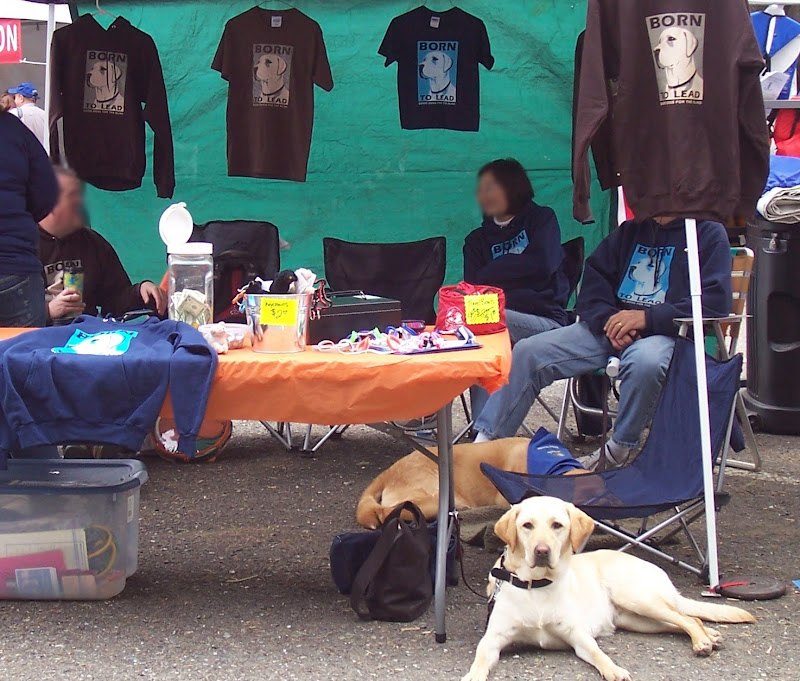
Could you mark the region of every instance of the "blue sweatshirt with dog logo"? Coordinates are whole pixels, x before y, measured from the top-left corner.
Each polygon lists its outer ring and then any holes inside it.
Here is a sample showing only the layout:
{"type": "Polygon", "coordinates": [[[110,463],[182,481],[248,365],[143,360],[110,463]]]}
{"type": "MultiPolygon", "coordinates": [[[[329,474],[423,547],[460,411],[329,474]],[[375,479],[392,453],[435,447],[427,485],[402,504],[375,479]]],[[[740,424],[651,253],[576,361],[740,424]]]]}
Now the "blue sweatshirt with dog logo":
{"type": "MultiPolygon", "coordinates": [[[[650,219],[640,223],[631,220],[624,223],[603,240],[591,256],[586,260],[582,284],[577,300],[577,313],[594,333],[601,334],[608,318],[622,309],[640,309],[645,311],[647,325],[643,335],[677,335],[678,329],[673,319],[691,317],[691,305],[684,219],[675,220],[666,225],[661,225],[650,219]]],[[[726,316],[730,313],[732,304],[731,274],[732,258],[727,234],[722,224],[712,221],[697,222],[697,230],[701,270],[703,314],[708,317],[726,316]]]]}
{"type": "Polygon", "coordinates": [[[467,283],[494,286],[504,290],[507,309],[550,318],[564,325],[567,320],[565,308],[569,294],[569,283],[563,267],[564,254],[561,244],[561,234],[556,216],[551,208],[532,202],[505,226],[497,225],[493,218],[486,218],[481,226],[466,237],[463,250],[464,262],[464,279],[467,283]]]}
{"type": "Polygon", "coordinates": [[[169,387],[176,426],[180,434],[179,452],[194,455],[196,437],[202,422],[218,358],[198,331],[185,323],[151,318],[141,323],[120,324],[83,315],[70,325],[34,330],[0,343],[0,396],[0,462],[12,452],[30,447],[62,443],[86,443],[115,444],[137,451],[153,427],[165,401],[169,387]]]}

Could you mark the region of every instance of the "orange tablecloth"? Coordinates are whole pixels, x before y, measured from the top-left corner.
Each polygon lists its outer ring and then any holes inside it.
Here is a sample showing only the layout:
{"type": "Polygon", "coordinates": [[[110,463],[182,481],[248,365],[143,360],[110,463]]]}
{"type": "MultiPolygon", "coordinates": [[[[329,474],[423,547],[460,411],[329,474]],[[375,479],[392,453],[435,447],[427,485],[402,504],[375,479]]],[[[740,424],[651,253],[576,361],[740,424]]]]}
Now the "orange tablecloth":
{"type": "Polygon", "coordinates": [[[206,414],[216,419],[286,421],[298,423],[354,424],[413,418],[435,412],[476,382],[493,392],[507,381],[511,358],[510,343],[506,333],[480,337],[481,349],[416,356],[400,356],[371,354],[345,355],[308,350],[302,353],[276,355],[254,353],[248,348],[221,355],[206,414]]]}
{"type": "MultiPolygon", "coordinates": [[[[260,420],[331,424],[355,424],[414,418],[435,412],[475,383],[479,383],[492,392],[507,382],[511,359],[510,341],[506,332],[477,338],[484,347],[480,349],[412,356],[379,355],[375,354],[351,355],[324,353],[311,349],[296,354],[257,354],[248,348],[220,356],[207,410],[207,417],[223,420],[260,420]]],[[[18,335],[24,329],[0,329],[0,340],[18,335]]],[[[167,415],[170,410],[168,403],[164,410],[167,415]]]]}

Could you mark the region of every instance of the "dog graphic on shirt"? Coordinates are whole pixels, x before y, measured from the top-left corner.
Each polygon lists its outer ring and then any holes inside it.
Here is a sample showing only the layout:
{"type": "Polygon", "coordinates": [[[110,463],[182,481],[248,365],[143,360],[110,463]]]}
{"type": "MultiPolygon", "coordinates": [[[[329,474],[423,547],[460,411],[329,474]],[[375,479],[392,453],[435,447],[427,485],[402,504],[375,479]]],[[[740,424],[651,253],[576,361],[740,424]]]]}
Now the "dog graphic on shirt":
{"type": "Polygon", "coordinates": [[[702,72],[702,51],[703,47],[705,14],[678,13],[647,17],[661,104],[682,103],[702,103],[704,95],[704,82],[702,72]]]}
{"type": "Polygon", "coordinates": [[[418,46],[418,103],[423,104],[455,104],[457,100],[457,75],[458,41],[419,41],[418,46]]]}
{"type": "Polygon", "coordinates": [[[124,113],[124,98],[127,73],[127,55],[119,53],[89,50],[87,54],[83,110],[87,111],[120,114],[124,113]]]}
{"type": "Polygon", "coordinates": [[[253,74],[253,106],[270,106],[287,107],[290,100],[290,85],[291,61],[293,48],[291,46],[265,45],[255,45],[253,56],[254,62],[252,70],[253,74]]]}

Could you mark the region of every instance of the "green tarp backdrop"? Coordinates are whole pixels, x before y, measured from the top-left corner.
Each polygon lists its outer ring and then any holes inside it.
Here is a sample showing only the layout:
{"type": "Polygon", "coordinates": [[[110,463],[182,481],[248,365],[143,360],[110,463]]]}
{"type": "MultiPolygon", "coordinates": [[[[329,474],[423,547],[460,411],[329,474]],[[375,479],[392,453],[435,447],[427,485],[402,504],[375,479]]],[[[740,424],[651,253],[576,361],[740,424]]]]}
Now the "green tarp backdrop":
{"type": "MultiPolygon", "coordinates": [[[[485,21],[496,61],[493,71],[481,70],[481,127],[478,133],[433,130],[403,131],[399,125],[395,65],[385,69],[377,50],[390,19],[419,5],[419,0],[300,0],[290,3],[317,21],[323,31],[336,87],[329,94],[317,88],[314,130],[307,183],[227,177],[225,115],[227,84],[209,67],[226,21],[255,4],[247,1],[174,0],[132,2],[105,0],[103,6],[152,36],[159,50],[169,99],[176,161],[176,201],[185,201],[197,223],[215,219],[260,219],[274,222],[292,247],[281,254],[284,267],[310,266],[322,274],[322,237],[332,236],[355,241],[402,241],[440,235],[448,237],[448,282],[461,279],[463,237],[481,221],[473,196],[476,170],[488,159],[516,156],[530,172],[539,202],[553,206],[559,217],[564,241],[583,233],[589,252],[608,229],[609,198],[594,187],[595,225],[582,226],[571,218],[570,140],[574,45],[585,23],[586,0],[459,0],[458,6],[485,21]]],[[[148,136],[148,168],[141,189],[117,194],[88,188],[88,202],[93,226],[114,244],[133,279],[159,278],[164,270],[165,250],[157,234],[157,218],[170,201],[157,199],[150,169],[151,140],[148,136]]],[[[434,10],[445,10],[452,4],[438,0],[428,4],[434,10]]],[[[261,6],[272,9],[286,8],[289,3],[267,2],[261,6]]],[[[94,11],[94,4],[78,3],[80,12],[94,11]]],[[[107,27],[110,18],[98,17],[107,27]]]]}

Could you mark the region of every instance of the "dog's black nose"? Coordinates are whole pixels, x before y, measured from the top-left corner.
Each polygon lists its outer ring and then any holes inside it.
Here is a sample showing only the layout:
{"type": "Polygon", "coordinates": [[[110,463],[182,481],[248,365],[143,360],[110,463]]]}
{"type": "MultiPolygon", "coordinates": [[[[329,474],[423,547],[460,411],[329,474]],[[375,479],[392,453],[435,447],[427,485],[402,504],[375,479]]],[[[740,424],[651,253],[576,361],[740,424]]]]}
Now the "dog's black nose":
{"type": "Polygon", "coordinates": [[[550,547],[546,545],[541,544],[535,546],[534,551],[534,556],[536,565],[547,565],[549,560],[550,554],[550,547]]]}

